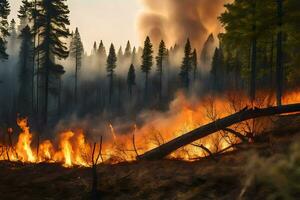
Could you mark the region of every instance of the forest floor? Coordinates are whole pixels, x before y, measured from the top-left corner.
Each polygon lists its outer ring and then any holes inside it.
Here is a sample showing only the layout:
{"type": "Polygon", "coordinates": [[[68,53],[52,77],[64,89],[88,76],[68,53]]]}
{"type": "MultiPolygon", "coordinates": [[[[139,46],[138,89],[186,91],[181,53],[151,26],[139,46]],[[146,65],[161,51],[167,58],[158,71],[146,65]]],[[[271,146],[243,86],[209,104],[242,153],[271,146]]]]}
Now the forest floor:
{"type": "MultiPolygon", "coordinates": [[[[217,157],[217,161],[210,159],[205,159],[193,162],[188,162],[172,160],[150,161],[141,161],[111,165],[99,165],[97,171],[99,178],[98,188],[101,199],[133,199],[204,199],[264,199],[271,197],[282,199],[292,198],[300,195],[299,191],[300,179],[293,180],[297,177],[291,177],[295,170],[299,179],[300,162],[300,115],[285,117],[280,123],[284,124],[293,121],[293,125],[286,126],[260,136],[260,142],[242,145],[239,151],[231,152],[217,157]]],[[[10,200],[37,199],[41,200],[62,199],[89,199],[89,192],[91,188],[92,176],[91,169],[85,168],[65,168],[57,164],[27,164],[2,161],[0,165],[0,199],[10,200]]]]}

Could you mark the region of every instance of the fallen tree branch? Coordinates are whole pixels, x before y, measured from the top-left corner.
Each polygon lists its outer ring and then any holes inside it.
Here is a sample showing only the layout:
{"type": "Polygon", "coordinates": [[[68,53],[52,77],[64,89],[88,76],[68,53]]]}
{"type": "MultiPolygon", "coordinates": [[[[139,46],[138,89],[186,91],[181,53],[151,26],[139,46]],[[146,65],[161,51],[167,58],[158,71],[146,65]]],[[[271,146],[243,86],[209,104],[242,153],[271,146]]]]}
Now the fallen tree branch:
{"type": "Polygon", "coordinates": [[[240,133],[236,131],[229,128],[225,128],[222,130],[230,133],[237,137],[243,142],[247,142],[248,140],[248,138],[240,133]]]}
{"type": "Polygon", "coordinates": [[[279,114],[283,114],[296,112],[300,112],[300,103],[296,104],[293,104],[276,107],[272,107],[261,109],[256,108],[246,109],[243,110],[234,114],[218,120],[209,124],[205,125],[172,140],[156,148],[149,151],[144,154],[137,157],[137,159],[142,160],[154,160],[161,159],[165,157],[176,150],[193,142],[200,139],[205,137],[230,126],[234,124],[242,122],[251,119],[279,114]]]}
{"type": "Polygon", "coordinates": [[[98,193],[97,189],[98,181],[97,168],[97,164],[99,160],[100,157],[103,163],[103,159],[101,154],[102,148],[102,135],[100,141],[99,146],[99,150],[95,160],[95,155],[96,151],[97,143],[94,143],[92,153],[92,192],[91,190],[92,199],[99,199],[98,197],[98,193]]]}
{"type": "Polygon", "coordinates": [[[201,144],[202,145],[194,144],[193,143],[190,145],[201,148],[202,149],[209,154],[210,158],[211,157],[215,162],[216,160],[213,153],[207,148],[203,145],[201,144]]]}
{"type": "Polygon", "coordinates": [[[132,139],[134,150],[137,158],[139,156],[135,143],[135,134],[133,134],[133,137],[132,139]]]}

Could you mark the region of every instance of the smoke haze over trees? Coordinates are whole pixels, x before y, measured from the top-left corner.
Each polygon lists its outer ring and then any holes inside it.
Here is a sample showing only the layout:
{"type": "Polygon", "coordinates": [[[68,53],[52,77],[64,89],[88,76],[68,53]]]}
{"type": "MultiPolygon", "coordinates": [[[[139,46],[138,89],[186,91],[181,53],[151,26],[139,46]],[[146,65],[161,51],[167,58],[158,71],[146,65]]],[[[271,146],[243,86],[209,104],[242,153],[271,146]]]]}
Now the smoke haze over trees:
{"type": "Polygon", "coordinates": [[[23,0],[19,12],[19,20],[7,22],[9,11],[7,1],[0,0],[1,11],[0,64],[0,122],[2,127],[7,127],[14,123],[17,115],[28,116],[36,130],[44,126],[54,126],[70,119],[88,119],[92,122],[110,122],[135,121],[143,123],[138,117],[145,111],[150,110],[167,111],[170,103],[175,98],[178,91],[184,91],[185,95],[203,97],[211,93],[221,95],[230,90],[234,91],[247,90],[252,99],[255,100],[255,91],[261,89],[269,89],[274,92],[281,93],[286,89],[296,87],[299,82],[299,40],[299,15],[296,10],[300,6],[296,0],[284,1],[281,8],[290,12],[279,13],[281,7],[274,1],[258,1],[254,4],[241,0],[222,6],[230,1],[219,0],[207,1],[189,1],[172,0],[160,1],[144,0],[147,9],[138,20],[142,46],[133,46],[130,41],[125,40],[126,46],[115,46],[113,39],[106,44],[100,38],[96,38],[91,52],[86,52],[79,29],[69,31],[69,10],[66,1],[38,0],[36,5],[33,1],[23,0]],[[105,48],[111,43],[110,49],[105,48]],[[283,22],[284,28],[279,28],[283,22]],[[187,15],[186,10],[191,11],[187,15]],[[278,80],[282,80],[278,86],[278,80]]]}

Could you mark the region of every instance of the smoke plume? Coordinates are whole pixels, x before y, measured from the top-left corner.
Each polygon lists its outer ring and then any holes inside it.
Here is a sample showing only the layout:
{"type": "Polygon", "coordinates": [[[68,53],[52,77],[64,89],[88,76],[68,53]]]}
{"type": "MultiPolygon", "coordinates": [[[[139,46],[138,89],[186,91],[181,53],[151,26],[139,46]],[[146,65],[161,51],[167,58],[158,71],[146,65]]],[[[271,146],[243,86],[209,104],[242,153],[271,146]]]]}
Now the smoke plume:
{"type": "Polygon", "coordinates": [[[183,45],[188,37],[196,49],[201,50],[201,49],[205,41],[212,32],[216,36],[221,30],[221,26],[217,19],[217,18],[224,9],[224,4],[231,0],[158,0],[141,0],[146,7],[140,17],[138,26],[139,28],[141,40],[143,40],[148,34],[156,45],[161,39],[164,39],[168,46],[176,44],[183,45]]]}

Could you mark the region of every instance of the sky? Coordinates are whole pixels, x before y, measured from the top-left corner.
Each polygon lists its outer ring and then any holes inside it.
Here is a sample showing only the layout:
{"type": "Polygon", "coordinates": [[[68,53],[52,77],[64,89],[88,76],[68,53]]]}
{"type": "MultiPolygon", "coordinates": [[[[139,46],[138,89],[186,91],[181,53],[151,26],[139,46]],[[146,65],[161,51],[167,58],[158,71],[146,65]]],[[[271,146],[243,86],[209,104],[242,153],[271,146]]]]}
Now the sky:
{"type": "MultiPolygon", "coordinates": [[[[94,41],[97,41],[97,46],[102,39],[106,47],[108,47],[112,41],[117,49],[121,44],[124,48],[128,39],[134,45],[139,46],[137,26],[137,20],[139,15],[142,10],[142,6],[139,0],[67,0],[70,11],[70,19],[71,23],[70,30],[74,30],[78,26],[86,52],[90,54],[94,41]]],[[[9,0],[11,7],[11,13],[10,18],[17,18],[17,12],[22,0],[9,0]]]]}

